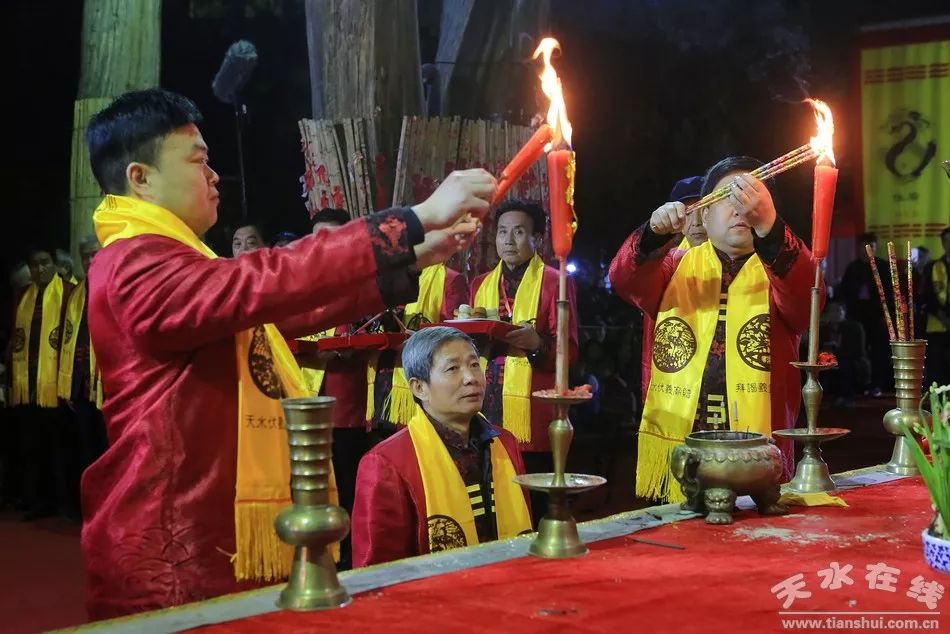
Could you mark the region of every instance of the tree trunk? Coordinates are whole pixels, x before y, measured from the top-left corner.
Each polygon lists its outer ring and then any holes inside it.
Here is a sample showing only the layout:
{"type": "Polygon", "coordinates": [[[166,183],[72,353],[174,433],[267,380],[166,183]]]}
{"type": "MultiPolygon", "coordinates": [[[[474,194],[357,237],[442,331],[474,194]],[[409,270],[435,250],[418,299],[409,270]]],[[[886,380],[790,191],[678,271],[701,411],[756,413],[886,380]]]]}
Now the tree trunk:
{"type": "Polygon", "coordinates": [[[89,118],[123,92],[157,86],[159,82],[160,54],[161,0],[85,0],[83,20],[81,72],[77,99],[75,103],[72,145],[70,201],[71,211],[71,251],[78,266],[78,242],[92,231],[91,214],[101,199],[101,193],[89,166],[88,150],[84,137],[89,118]]]}
{"type": "Polygon", "coordinates": [[[385,158],[371,157],[376,167],[376,181],[391,184],[403,116],[423,114],[423,99],[416,0],[306,0],[306,12],[310,66],[313,118],[337,121],[348,118],[371,118],[375,123],[377,153],[385,158]]]}
{"type": "Polygon", "coordinates": [[[436,60],[441,78],[442,115],[459,115],[463,117],[501,119],[515,123],[526,123],[539,110],[534,95],[539,92],[538,71],[530,57],[541,38],[549,34],[550,0],[495,0],[491,2],[475,2],[471,0],[444,0],[436,60]]]}

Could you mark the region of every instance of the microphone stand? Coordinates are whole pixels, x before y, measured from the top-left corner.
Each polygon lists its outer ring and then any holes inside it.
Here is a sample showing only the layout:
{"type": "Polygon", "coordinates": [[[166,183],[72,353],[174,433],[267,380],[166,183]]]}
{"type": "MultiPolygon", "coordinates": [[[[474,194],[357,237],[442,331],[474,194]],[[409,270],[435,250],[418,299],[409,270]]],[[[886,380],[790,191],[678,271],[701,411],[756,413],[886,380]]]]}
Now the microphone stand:
{"type": "Polygon", "coordinates": [[[236,125],[237,151],[239,166],[239,173],[241,200],[242,220],[246,222],[248,217],[248,211],[246,195],[245,176],[242,136],[242,120],[246,112],[246,106],[236,97],[234,103],[235,121],[236,125]]]}

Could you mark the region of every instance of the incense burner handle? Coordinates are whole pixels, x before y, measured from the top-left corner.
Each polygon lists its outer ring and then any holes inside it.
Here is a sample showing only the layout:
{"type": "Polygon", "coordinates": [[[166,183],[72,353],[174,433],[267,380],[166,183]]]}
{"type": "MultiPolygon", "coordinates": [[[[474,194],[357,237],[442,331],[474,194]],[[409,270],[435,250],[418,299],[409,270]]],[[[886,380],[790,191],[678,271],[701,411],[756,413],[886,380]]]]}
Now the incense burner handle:
{"type": "Polygon", "coordinates": [[[681,506],[686,509],[701,513],[702,501],[698,476],[698,471],[701,460],[701,450],[691,448],[686,445],[678,445],[672,452],[670,466],[673,477],[679,482],[686,500],[681,506]]]}

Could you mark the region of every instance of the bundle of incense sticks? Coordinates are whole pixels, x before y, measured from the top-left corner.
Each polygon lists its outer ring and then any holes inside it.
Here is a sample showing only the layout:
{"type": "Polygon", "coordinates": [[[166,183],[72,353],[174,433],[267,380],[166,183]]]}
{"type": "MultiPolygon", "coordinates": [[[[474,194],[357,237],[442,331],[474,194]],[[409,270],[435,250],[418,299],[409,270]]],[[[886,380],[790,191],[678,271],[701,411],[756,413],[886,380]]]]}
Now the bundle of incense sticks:
{"type": "Polygon", "coordinates": [[[866,244],[865,247],[882,306],[890,341],[896,340],[895,330],[892,322],[883,287],[874,252],[870,244],[866,244]]]}
{"type": "Polygon", "coordinates": [[[909,341],[915,338],[913,287],[913,282],[911,266],[911,251],[910,242],[907,243],[908,260],[908,286],[906,299],[901,288],[899,271],[897,263],[896,250],[893,242],[888,242],[887,247],[889,264],[894,301],[895,320],[892,322],[884,291],[880,274],[873,251],[870,245],[865,246],[883,310],[890,340],[895,341],[909,341]]]}
{"type": "MultiPolygon", "coordinates": [[[[819,153],[814,150],[810,144],[805,144],[767,163],[752,171],[750,175],[760,180],[771,178],[818,157],[819,153]]],[[[686,212],[689,213],[697,209],[708,206],[729,196],[731,190],[729,186],[725,186],[714,191],[687,207],[686,212]]]]}

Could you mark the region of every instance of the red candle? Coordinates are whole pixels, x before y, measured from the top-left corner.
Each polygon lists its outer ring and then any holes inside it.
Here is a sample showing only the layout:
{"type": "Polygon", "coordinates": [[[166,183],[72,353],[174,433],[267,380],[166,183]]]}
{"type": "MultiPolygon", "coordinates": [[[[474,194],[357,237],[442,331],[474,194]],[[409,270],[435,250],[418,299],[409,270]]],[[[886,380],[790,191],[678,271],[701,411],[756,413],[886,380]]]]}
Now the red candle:
{"type": "Polygon", "coordinates": [[[538,129],[504,169],[498,179],[498,185],[492,203],[494,205],[501,201],[508,190],[520,177],[526,171],[540,158],[544,151],[545,146],[553,140],[553,129],[545,122],[538,129]]]}
{"type": "Polygon", "coordinates": [[[814,181],[813,212],[812,251],[816,258],[823,258],[827,256],[830,233],[831,218],[833,210],[838,171],[834,166],[818,163],[815,168],[814,181]]]}
{"type": "Polygon", "coordinates": [[[570,254],[575,225],[573,203],[575,168],[575,160],[574,151],[564,149],[549,152],[547,158],[549,185],[551,225],[551,236],[555,255],[562,260],[570,254]]]}

